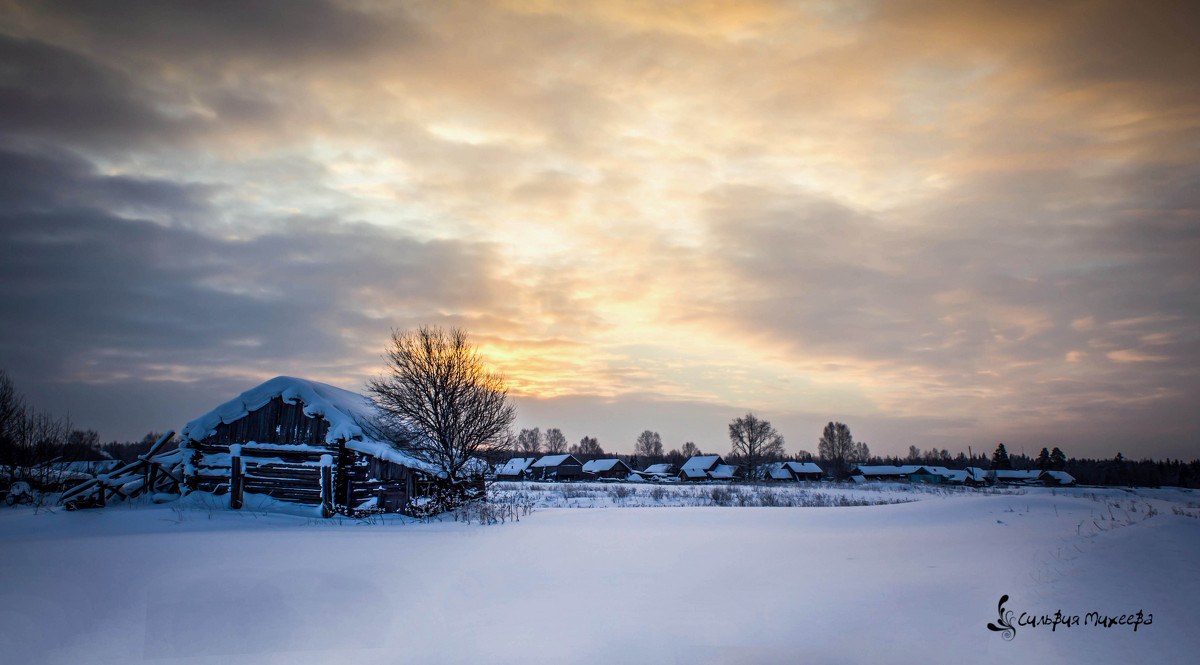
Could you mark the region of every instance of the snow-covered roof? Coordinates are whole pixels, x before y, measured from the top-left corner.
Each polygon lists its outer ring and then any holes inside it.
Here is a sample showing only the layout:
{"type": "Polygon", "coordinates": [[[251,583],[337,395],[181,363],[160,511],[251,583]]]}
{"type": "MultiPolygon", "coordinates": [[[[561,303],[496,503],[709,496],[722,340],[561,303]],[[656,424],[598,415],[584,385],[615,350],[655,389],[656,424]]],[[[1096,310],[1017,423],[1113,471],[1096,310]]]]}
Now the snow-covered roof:
{"type": "Polygon", "coordinates": [[[279,376],[249,390],[185,425],[181,434],[185,440],[200,441],[214,433],[218,425],[233,422],[264,406],[277,396],[290,403],[303,402],[305,415],[322,418],[330,424],[326,439],[327,444],[354,438],[365,438],[361,423],[373,421],[379,414],[374,402],[365,396],[322,383],[293,377],[279,376]]]}
{"type": "Polygon", "coordinates": [[[709,476],[714,479],[731,479],[735,477],[738,467],[734,465],[719,464],[709,472],[709,476]]]}
{"type": "Polygon", "coordinates": [[[669,463],[661,463],[648,466],[642,473],[651,474],[670,474],[672,470],[672,465],[669,463]]]}
{"type": "Polygon", "coordinates": [[[935,466],[923,465],[916,471],[910,473],[918,473],[922,469],[926,470],[929,474],[946,476],[950,474],[951,470],[946,467],[940,466],[935,466]]]}
{"type": "Polygon", "coordinates": [[[213,434],[220,424],[233,422],[264,406],[278,396],[287,402],[304,404],[304,415],[325,420],[330,425],[326,434],[326,443],[335,444],[343,441],[347,448],[384,460],[436,475],[443,475],[436,466],[396,449],[390,444],[372,439],[363,431],[363,424],[374,421],[380,413],[372,399],[359,394],[319,382],[280,375],[249,390],[185,425],[181,433],[183,441],[200,441],[213,434]]]}
{"type": "Polygon", "coordinates": [[[860,465],[855,467],[860,473],[856,475],[862,475],[867,477],[874,476],[881,476],[904,475],[914,473],[921,467],[918,465],[903,465],[899,466],[889,465],[860,465]]]}
{"type": "Polygon", "coordinates": [[[538,459],[534,457],[522,458],[513,458],[497,470],[497,475],[519,475],[525,471],[538,459]]]}
{"type": "Polygon", "coordinates": [[[550,455],[544,456],[531,465],[534,467],[552,467],[561,465],[569,459],[575,460],[576,464],[580,463],[571,454],[564,454],[560,455],[550,455]]]}
{"type": "Polygon", "coordinates": [[[700,455],[692,457],[686,461],[681,469],[681,472],[687,472],[691,475],[696,475],[695,471],[705,472],[713,468],[714,465],[719,464],[721,460],[719,455],[700,455]]]}
{"type": "Polygon", "coordinates": [[[1041,476],[1048,476],[1056,481],[1060,484],[1065,485],[1073,484],[1077,481],[1072,475],[1064,471],[1059,471],[1049,470],[1043,472],[1041,476]]]}
{"type": "Polygon", "coordinates": [[[616,458],[607,459],[591,460],[583,465],[582,470],[586,472],[593,473],[609,471],[620,465],[624,464],[620,459],[616,458]]]}
{"type": "Polygon", "coordinates": [[[767,477],[774,480],[789,480],[793,477],[791,473],[784,463],[772,463],[767,466],[767,477]]]}
{"type": "Polygon", "coordinates": [[[948,480],[958,483],[963,483],[970,479],[970,475],[968,471],[964,470],[948,470],[947,473],[940,474],[948,480]]]}
{"type": "Polygon", "coordinates": [[[708,472],[702,469],[696,468],[682,468],[679,475],[685,478],[692,479],[701,479],[708,478],[708,472]]]}
{"type": "Polygon", "coordinates": [[[1037,480],[1042,472],[1038,470],[994,470],[991,472],[996,480],[1037,480]]]}
{"type": "Polygon", "coordinates": [[[784,465],[791,469],[792,473],[803,474],[820,474],[824,472],[817,464],[810,462],[793,462],[785,462],[784,465]]]}
{"type": "Polygon", "coordinates": [[[976,467],[968,467],[963,470],[967,472],[969,480],[977,482],[983,482],[986,478],[986,473],[983,469],[976,467]]]}

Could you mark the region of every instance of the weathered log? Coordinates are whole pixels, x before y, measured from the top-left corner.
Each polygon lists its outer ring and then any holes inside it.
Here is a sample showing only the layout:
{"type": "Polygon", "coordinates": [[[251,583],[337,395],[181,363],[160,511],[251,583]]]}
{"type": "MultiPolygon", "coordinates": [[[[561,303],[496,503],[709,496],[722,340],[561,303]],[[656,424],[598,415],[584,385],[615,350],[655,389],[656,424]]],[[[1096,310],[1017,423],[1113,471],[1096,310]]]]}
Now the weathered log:
{"type": "Polygon", "coordinates": [[[240,509],[243,504],[243,491],[244,483],[242,461],[240,454],[234,454],[232,461],[232,471],[230,485],[231,490],[230,495],[230,505],[231,509],[240,509]]]}
{"type": "Polygon", "coordinates": [[[333,465],[332,456],[327,455],[321,457],[321,495],[322,515],[325,517],[330,517],[334,514],[333,477],[333,465]]]}

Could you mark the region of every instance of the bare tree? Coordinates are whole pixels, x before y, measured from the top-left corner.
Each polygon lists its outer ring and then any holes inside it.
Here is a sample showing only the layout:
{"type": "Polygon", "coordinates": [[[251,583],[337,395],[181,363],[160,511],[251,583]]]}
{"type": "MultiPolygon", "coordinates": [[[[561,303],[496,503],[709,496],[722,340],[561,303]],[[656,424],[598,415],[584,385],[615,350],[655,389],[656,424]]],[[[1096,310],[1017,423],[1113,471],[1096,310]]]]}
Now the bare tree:
{"type": "Polygon", "coordinates": [[[645,430],[637,438],[634,449],[634,454],[640,457],[658,458],[663,456],[663,446],[660,435],[656,432],[645,430]]]}
{"type": "Polygon", "coordinates": [[[67,460],[64,455],[71,427],[68,420],[52,416],[47,412],[37,411],[27,405],[5,372],[0,369],[0,479],[6,483],[21,481],[29,482],[35,489],[52,488],[60,485],[67,460]]]}
{"type": "Polygon", "coordinates": [[[829,471],[833,472],[836,478],[840,478],[844,476],[847,464],[853,457],[855,450],[854,442],[849,429],[844,423],[829,422],[826,426],[818,445],[818,451],[821,459],[830,465],[829,471]]]}
{"type": "Polygon", "coordinates": [[[597,439],[593,437],[584,436],[577,445],[571,447],[571,453],[577,455],[591,457],[596,457],[603,456],[604,452],[599,444],[597,439]]]}
{"type": "Polygon", "coordinates": [[[854,463],[868,463],[871,458],[869,447],[866,442],[859,441],[854,444],[854,451],[849,460],[854,463]]]}
{"type": "Polygon", "coordinates": [[[385,354],[387,365],[384,375],[370,381],[368,388],[382,411],[381,428],[393,442],[415,456],[437,466],[451,480],[457,478],[465,465],[474,458],[493,456],[511,447],[511,425],[515,417],[515,408],[508,399],[507,387],[502,377],[486,368],[480,355],[465,331],[455,328],[423,327],[416,331],[392,331],[391,344],[385,354]]]}
{"type": "Polygon", "coordinates": [[[542,439],[542,435],[538,427],[530,429],[526,428],[521,430],[517,438],[516,446],[525,456],[539,456],[541,453],[542,439]]]}
{"type": "Polygon", "coordinates": [[[694,442],[688,441],[683,445],[679,451],[682,456],[686,459],[703,454],[696,444],[694,442]]]}
{"type": "Polygon", "coordinates": [[[568,444],[567,440],[560,429],[556,428],[551,428],[546,431],[545,436],[545,449],[548,454],[559,454],[567,452],[568,444]]]}
{"type": "Polygon", "coordinates": [[[747,466],[747,476],[751,478],[761,478],[765,473],[764,464],[784,456],[784,440],[782,435],[773,428],[769,421],[760,419],[748,412],[746,416],[733,420],[729,425],[729,435],[732,446],[731,456],[741,457],[747,466]]]}

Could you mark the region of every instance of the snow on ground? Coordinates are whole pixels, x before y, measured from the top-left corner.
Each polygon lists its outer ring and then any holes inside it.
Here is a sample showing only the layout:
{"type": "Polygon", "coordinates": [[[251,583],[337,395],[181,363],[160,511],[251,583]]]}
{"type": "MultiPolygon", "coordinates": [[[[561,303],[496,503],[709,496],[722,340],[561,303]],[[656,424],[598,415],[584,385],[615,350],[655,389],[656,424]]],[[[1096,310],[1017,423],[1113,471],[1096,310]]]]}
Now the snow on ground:
{"type": "Polygon", "coordinates": [[[549,483],[527,482],[497,482],[490,487],[496,500],[543,508],[654,507],[694,507],[717,506],[760,507],[813,507],[877,505],[909,502],[932,496],[946,496],[954,494],[1024,494],[1024,488],[996,488],[978,489],[904,483],[874,483],[864,486],[818,482],[768,484],[756,486],[721,483],[640,483],[603,481],[549,483]]]}
{"type": "MultiPolygon", "coordinates": [[[[872,489],[819,489],[831,495],[874,491],[879,499],[906,494],[917,501],[885,505],[825,507],[654,507],[539,508],[515,522],[492,526],[444,522],[321,520],[311,516],[228,510],[199,501],[53,513],[22,507],[0,511],[0,661],[18,663],[769,663],[1129,663],[1192,663],[1200,646],[1200,569],[1200,491],[1027,488],[1012,494],[904,490],[883,486],[872,489]],[[989,629],[1001,595],[1010,595],[1006,609],[1014,612],[1124,615],[1142,610],[1154,623],[1138,627],[1018,626],[1011,642],[989,629]]],[[[591,506],[631,504],[594,496],[591,506]]],[[[560,495],[544,505],[576,505],[560,495]]]]}

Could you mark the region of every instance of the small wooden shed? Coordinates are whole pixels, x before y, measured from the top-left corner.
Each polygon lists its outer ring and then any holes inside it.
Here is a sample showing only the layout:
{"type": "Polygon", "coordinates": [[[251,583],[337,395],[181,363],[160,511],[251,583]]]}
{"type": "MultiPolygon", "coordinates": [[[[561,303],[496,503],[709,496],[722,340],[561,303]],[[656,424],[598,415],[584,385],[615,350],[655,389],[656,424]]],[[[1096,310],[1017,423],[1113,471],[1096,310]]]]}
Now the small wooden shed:
{"type": "Polygon", "coordinates": [[[354,514],[364,511],[406,512],[413,499],[431,494],[446,475],[430,464],[367,435],[378,410],[373,401],[364,396],[316,381],[280,376],[251,389],[187,424],[183,429],[180,447],[184,454],[183,492],[203,491],[230,496],[230,507],[240,509],[246,493],[264,495],[277,500],[319,506],[323,515],[354,514]]]}

